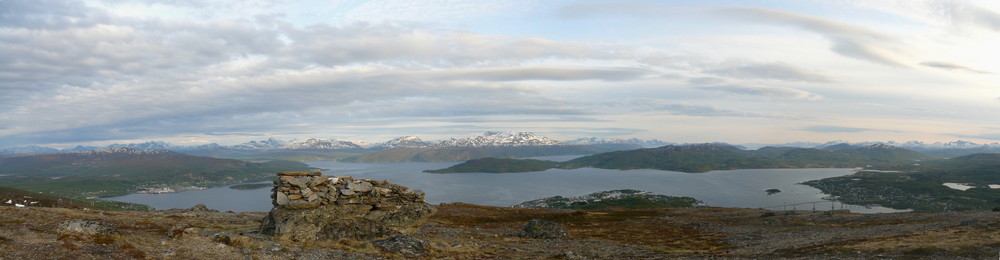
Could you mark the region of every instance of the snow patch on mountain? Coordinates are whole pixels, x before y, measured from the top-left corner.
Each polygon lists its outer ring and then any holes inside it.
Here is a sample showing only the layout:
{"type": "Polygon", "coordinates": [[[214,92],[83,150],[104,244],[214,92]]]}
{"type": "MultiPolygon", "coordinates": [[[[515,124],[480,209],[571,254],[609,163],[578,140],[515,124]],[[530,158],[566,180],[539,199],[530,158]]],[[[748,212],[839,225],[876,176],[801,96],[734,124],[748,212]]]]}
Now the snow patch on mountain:
{"type": "Polygon", "coordinates": [[[416,136],[400,136],[402,137],[397,137],[388,141],[374,144],[368,147],[375,149],[396,149],[415,148],[426,147],[431,145],[431,143],[423,141],[423,140],[416,136]]]}
{"type": "Polygon", "coordinates": [[[537,136],[528,132],[519,132],[515,133],[507,132],[487,132],[482,135],[459,139],[444,140],[436,146],[451,147],[477,147],[500,146],[539,146],[562,145],[565,143],[544,137],[537,136]]]}
{"type": "Polygon", "coordinates": [[[111,148],[106,148],[94,150],[70,152],[69,154],[89,156],[119,155],[155,155],[170,154],[174,154],[174,152],[165,150],[139,149],[128,147],[115,147],[111,148]]]}
{"type": "Polygon", "coordinates": [[[275,149],[279,149],[284,146],[288,142],[273,138],[259,141],[253,140],[243,144],[235,145],[229,147],[233,149],[244,150],[252,150],[275,149]]]}
{"type": "Polygon", "coordinates": [[[334,139],[324,139],[311,138],[304,140],[297,140],[291,141],[281,147],[281,149],[296,150],[332,150],[355,149],[363,149],[361,146],[350,141],[346,141],[334,139]]]}

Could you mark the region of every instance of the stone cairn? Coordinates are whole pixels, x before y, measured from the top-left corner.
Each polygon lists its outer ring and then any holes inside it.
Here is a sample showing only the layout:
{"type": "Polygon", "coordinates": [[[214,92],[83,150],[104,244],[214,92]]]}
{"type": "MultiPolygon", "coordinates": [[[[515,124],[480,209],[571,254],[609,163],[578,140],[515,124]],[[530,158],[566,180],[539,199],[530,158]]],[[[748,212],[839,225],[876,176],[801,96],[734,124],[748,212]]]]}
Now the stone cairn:
{"type": "Polygon", "coordinates": [[[422,192],[410,190],[406,187],[392,184],[387,180],[381,181],[366,179],[356,179],[346,176],[322,176],[321,172],[278,172],[279,178],[274,181],[275,186],[272,190],[272,206],[277,207],[283,207],[289,209],[310,209],[317,208],[323,205],[363,204],[377,199],[395,197],[405,201],[423,202],[425,196],[422,192]]]}
{"type": "Polygon", "coordinates": [[[376,239],[408,233],[436,211],[434,207],[424,202],[424,194],[390,182],[356,178],[345,176],[324,176],[319,172],[280,172],[271,193],[273,208],[261,223],[261,233],[295,241],[309,241],[323,239],[376,239]]]}

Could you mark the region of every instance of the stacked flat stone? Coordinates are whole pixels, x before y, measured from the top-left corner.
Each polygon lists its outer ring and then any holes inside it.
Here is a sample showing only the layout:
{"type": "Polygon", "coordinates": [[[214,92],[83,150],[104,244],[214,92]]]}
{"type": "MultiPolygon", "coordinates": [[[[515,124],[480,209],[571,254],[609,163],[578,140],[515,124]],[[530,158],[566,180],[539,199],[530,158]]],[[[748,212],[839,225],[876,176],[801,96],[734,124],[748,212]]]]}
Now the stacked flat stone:
{"type": "Polygon", "coordinates": [[[278,172],[279,178],[274,181],[275,186],[272,190],[272,203],[275,208],[296,209],[314,209],[325,205],[366,204],[375,204],[382,201],[391,200],[398,202],[423,202],[424,196],[422,192],[410,190],[406,187],[392,184],[388,180],[381,181],[366,179],[357,179],[347,176],[323,176],[320,171],[314,172],[278,172]]]}
{"type": "Polygon", "coordinates": [[[418,226],[436,212],[436,208],[424,202],[424,194],[390,182],[341,176],[334,177],[324,176],[319,172],[281,172],[272,191],[272,202],[274,206],[261,222],[260,232],[279,240],[304,241],[351,239],[364,240],[382,239],[416,232],[418,226]]]}

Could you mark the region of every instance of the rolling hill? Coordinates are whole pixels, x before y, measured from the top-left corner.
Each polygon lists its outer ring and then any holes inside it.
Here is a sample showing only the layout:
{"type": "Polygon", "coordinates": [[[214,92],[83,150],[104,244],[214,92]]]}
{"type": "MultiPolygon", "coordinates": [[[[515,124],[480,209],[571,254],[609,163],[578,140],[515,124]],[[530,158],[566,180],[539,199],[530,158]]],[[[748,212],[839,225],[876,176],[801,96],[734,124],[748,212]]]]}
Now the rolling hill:
{"type": "Polygon", "coordinates": [[[901,209],[908,208],[918,210],[934,211],[949,210],[990,209],[1000,205],[1000,189],[995,189],[1000,183],[1000,154],[974,154],[948,159],[929,161],[897,168],[896,171],[861,171],[852,175],[812,181],[804,183],[817,188],[824,192],[838,197],[846,203],[859,204],[876,204],[901,209]],[[943,185],[946,183],[960,184],[968,189],[956,189],[943,185]]]}
{"type": "Polygon", "coordinates": [[[256,163],[237,160],[194,156],[164,150],[143,150],[128,148],[110,148],[91,151],[47,154],[0,158],[0,186],[5,186],[39,192],[53,193],[61,195],[90,197],[120,195],[152,188],[203,187],[245,182],[268,180],[277,171],[311,170],[305,163],[286,161],[272,161],[256,163]]]}
{"type": "MultiPolygon", "coordinates": [[[[804,168],[894,167],[913,164],[934,158],[923,154],[901,148],[880,144],[836,150],[825,150],[809,148],[766,147],[755,150],[744,150],[727,144],[707,143],[690,145],[669,145],[661,147],[609,152],[590,155],[559,163],[555,167],[569,169],[589,167],[607,169],[652,169],[687,172],[705,172],[715,170],[778,168],[804,168]]],[[[535,161],[505,161],[497,163],[474,162],[470,161],[453,167],[449,172],[461,169],[457,172],[502,172],[497,167],[503,167],[507,172],[511,169],[546,170],[536,167],[516,167],[512,165],[520,163],[538,165],[535,161]]]]}

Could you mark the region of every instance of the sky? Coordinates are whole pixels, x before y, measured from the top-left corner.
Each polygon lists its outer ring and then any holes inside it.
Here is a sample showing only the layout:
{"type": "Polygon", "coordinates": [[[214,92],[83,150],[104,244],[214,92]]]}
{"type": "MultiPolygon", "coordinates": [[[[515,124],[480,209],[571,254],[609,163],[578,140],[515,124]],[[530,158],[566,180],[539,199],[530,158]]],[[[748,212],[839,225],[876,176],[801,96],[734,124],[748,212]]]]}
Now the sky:
{"type": "Polygon", "coordinates": [[[408,134],[431,140],[467,137],[487,131],[525,131],[559,140],[587,137],[659,139],[670,142],[768,143],[846,141],[1000,141],[1000,1],[843,0],[729,1],[401,0],[367,1],[349,0],[143,0],[0,0],[0,147],[28,145],[58,146],[159,141],[190,145],[211,143],[232,144],[272,137],[284,139],[323,138],[377,142],[408,134]]]}

